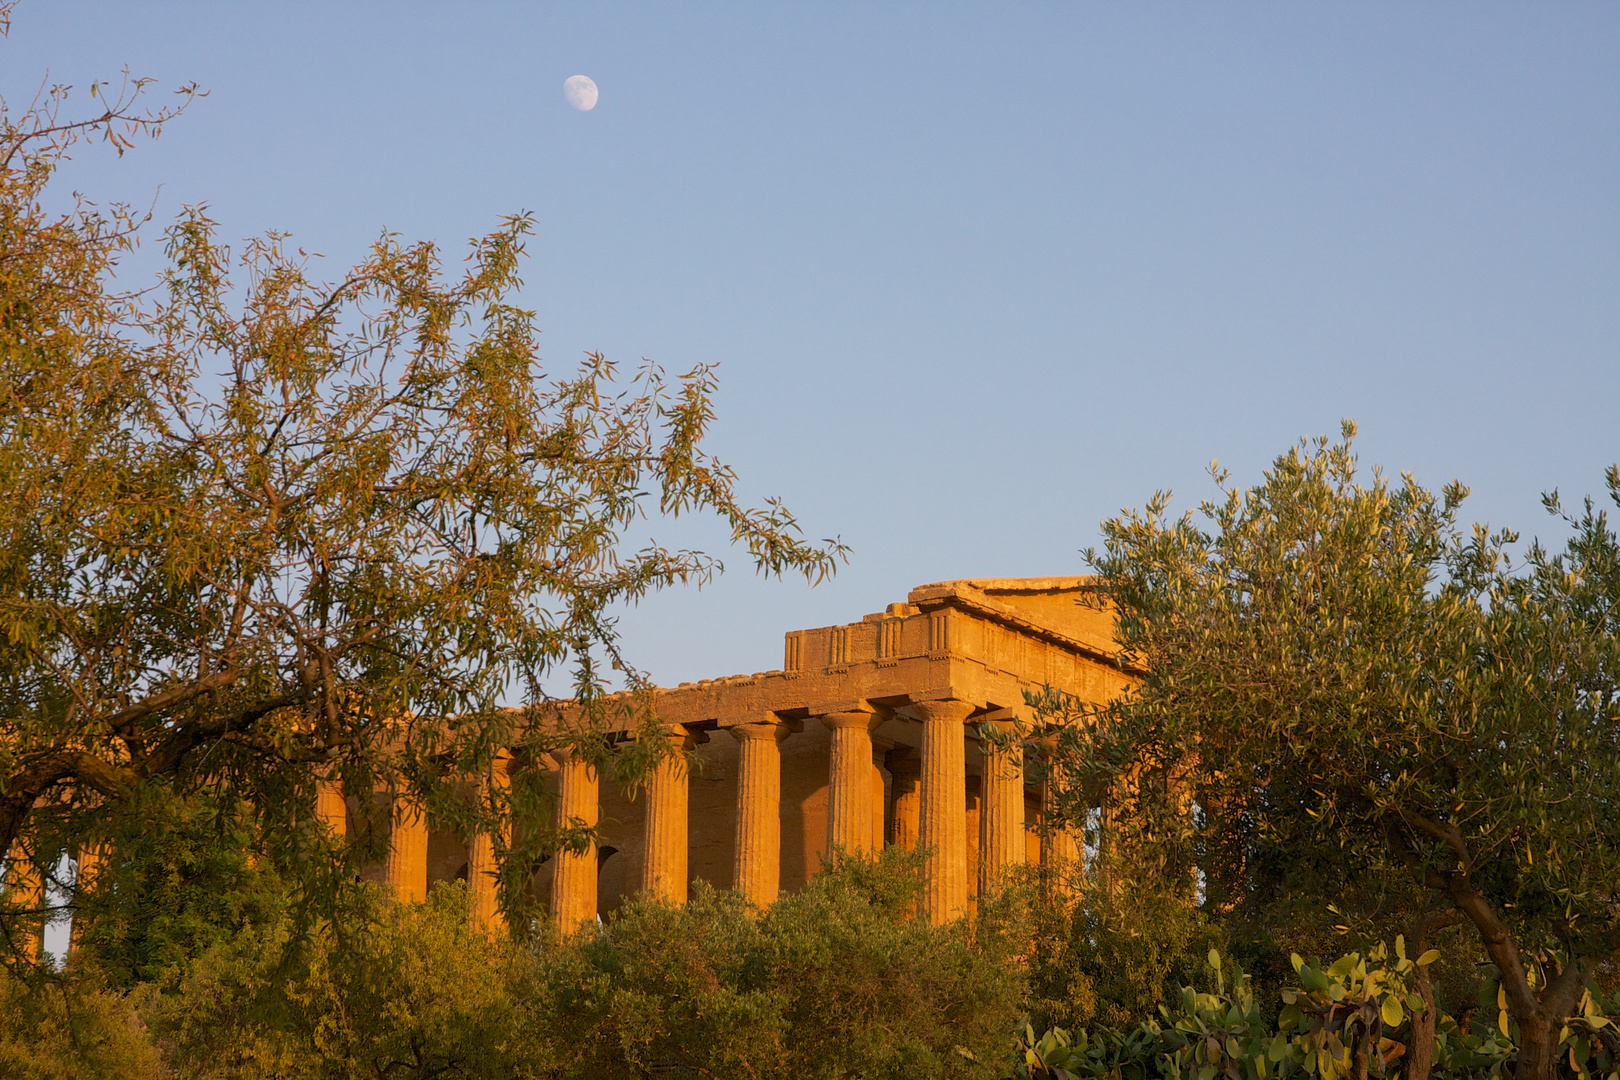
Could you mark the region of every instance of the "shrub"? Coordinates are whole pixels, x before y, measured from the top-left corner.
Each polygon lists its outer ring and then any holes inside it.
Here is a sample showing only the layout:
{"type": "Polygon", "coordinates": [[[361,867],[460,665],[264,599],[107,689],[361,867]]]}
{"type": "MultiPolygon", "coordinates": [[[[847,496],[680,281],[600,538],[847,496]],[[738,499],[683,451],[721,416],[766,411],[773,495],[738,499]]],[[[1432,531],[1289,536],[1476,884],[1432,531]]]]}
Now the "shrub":
{"type": "Polygon", "coordinates": [[[0,967],[0,1076],[13,1080],[156,1080],[163,1076],[159,1056],[136,1013],[134,999],[105,988],[95,978],[77,973],[61,976],[39,973],[28,979],[0,967]]]}

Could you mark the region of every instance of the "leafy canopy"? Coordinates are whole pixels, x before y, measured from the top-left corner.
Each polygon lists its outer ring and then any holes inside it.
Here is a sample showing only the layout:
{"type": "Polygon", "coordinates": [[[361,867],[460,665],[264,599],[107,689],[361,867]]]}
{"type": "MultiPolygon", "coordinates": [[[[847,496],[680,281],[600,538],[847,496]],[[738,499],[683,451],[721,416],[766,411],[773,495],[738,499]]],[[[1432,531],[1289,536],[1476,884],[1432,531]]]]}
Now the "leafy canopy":
{"type": "MultiPolygon", "coordinates": [[[[1262,909],[1311,884],[1290,866],[1324,866],[1320,882],[1378,881],[1418,911],[1436,910],[1469,921],[1503,976],[1515,1020],[1525,1028],[1525,1076],[1540,1075],[1547,1028],[1572,1011],[1586,976],[1620,950],[1620,546],[1604,512],[1587,501],[1561,551],[1533,543],[1517,563],[1508,556],[1515,535],[1459,527],[1456,515],[1467,490],[1453,482],[1438,497],[1409,476],[1359,483],[1349,423],[1341,441],[1302,444],[1277,459],[1257,486],[1238,490],[1217,471],[1221,497],[1180,518],[1167,517],[1168,494],[1104,524],[1105,550],[1089,553],[1117,615],[1121,661],[1144,674],[1134,690],[1096,712],[1056,698],[1044,702],[1051,719],[1065,721],[1057,758],[1076,816],[1107,790],[1122,801],[1122,817],[1161,823],[1195,810],[1197,830],[1181,830],[1181,843],[1201,851],[1212,900],[1262,909]]],[[[1620,504],[1620,471],[1609,469],[1609,494],[1620,504]]]]}

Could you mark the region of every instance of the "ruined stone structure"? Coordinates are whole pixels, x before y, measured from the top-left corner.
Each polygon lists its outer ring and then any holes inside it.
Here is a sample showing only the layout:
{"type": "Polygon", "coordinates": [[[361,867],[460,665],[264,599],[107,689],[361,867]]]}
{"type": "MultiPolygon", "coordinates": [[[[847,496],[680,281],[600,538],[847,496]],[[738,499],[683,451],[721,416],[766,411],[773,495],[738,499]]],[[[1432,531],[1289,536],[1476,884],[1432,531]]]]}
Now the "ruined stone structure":
{"type": "MultiPolygon", "coordinates": [[[[978,735],[983,723],[1009,725],[1026,711],[1024,692],[1048,685],[1094,702],[1121,690],[1127,678],[1113,664],[1110,616],[1081,602],[1088,578],[965,579],[918,587],[906,599],[855,623],[789,632],[781,670],[689,683],[656,693],[656,714],[693,759],[668,758],[635,797],[601,782],[583,761],[555,760],[559,815],[599,826],[601,846],[585,854],[559,853],[535,885],[565,932],[607,913],[641,889],[683,903],[693,879],[737,889],[762,906],[808,881],[831,846],[866,852],[890,844],[927,849],[925,912],[937,924],[960,916],[1011,867],[1034,861],[1073,858],[1073,839],[1039,829],[1041,793],[1027,778],[1022,753],[998,753],[978,735]]],[[[420,899],[431,881],[461,876],[468,880],[484,919],[495,918],[488,837],[470,844],[431,830],[415,806],[397,805],[386,879],[401,899],[420,899]]],[[[342,804],[335,802],[321,811],[336,827],[342,804]]]]}

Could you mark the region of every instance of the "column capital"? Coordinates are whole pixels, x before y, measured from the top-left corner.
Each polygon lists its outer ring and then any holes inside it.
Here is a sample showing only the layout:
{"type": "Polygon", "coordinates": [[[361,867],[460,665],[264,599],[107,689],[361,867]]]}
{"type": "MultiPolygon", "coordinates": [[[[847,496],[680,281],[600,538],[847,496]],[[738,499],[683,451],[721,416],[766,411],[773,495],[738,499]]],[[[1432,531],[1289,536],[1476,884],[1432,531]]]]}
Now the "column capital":
{"type": "Polygon", "coordinates": [[[672,746],[680,751],[689,750],[694,746],[707,741],[707,735],[691,731],[685,724],[674,722],[660,722],[656,725],[669,740],[672,746]]]}
{"type": "Polygon", "coordinates": [[[791,734],[791,729],[780,721],[772,719],[736,725],[726,729],[740,742],[763,740],[770,740],[779,743],[791,734]]]}
{"type": "Polygon", "coordinates": [[[830,730],[837,730],[855,728],[863,729],[869,733],[882,723],[882,719],[875,711],[849,710],[825,713],[819,716],[821,723],[830,730]]]}
{"type": "Polygon", "coordinates": [[[954,699],[942,699],[929,701],[914,702],[906,708],[925,723],[963,723],[975,711],[975,707],[971,702],[954,699]]]}

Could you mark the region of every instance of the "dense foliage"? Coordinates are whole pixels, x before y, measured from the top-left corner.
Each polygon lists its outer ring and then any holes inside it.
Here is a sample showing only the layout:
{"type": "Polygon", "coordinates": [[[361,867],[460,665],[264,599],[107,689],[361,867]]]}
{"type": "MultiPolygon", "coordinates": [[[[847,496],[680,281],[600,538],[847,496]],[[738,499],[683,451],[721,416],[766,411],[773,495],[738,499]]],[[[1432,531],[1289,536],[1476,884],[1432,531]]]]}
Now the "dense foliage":
{"type": "MultiPolygon", "coordinates": [[[[1453,483],[1438,497],[1409,478],[1358,483],[1349,424],[1343,442],[1301,445],[1278,459],[1258,486],[1227,489],[1195,517],[1167,518],[1167,495],[1105,524],[1106,550],[1091,556],[1117,615],[1122,662],[1144,674],[1136,689],[1099,710],[1057,699],[1043,701],[1048,719],[1064,723],[1057,756],[1074,814],[1103,804],[1115,832],[1158,858],[1165,882],[1183,885],[1196,861],[1210,910],[1262,929],[1278,952],[1279,909],[1335,905],[1357,919],[1406,920],[1420,949],[1435,927],[1466,920],[1502,978],[1509,1009],[1521,1030],[1519,1080],[1549,1076],[1557,1033],[1591,977],[1620,956],[1620,543],[1601,508],[1563,518],[1572,535],[1560,551],[1532,544],[1517,563],[1509,558],[1513,534],[1461,529],[1456,516],[1466,490],[1453,483]]],[[[1620,470],[1609,469],[1609,494],[1620,505],[1620,470]]]]}
{"type": "Polygon", "coordinates": [[[903,1076],[992,1077],[1004,1074],[1023,985],[1009,952],[1020,939],[1015,917],[935,929],[913,915],[921,885],[918,859],[895,850],[879,861],[839,863],[761,914],[733,894],[700,887],[681,909],[644,898],[631,902],[595,934],[566,943],[543,939],[526,946],[487,937],[469,925],[465,890],[457,883],[436,889],[428,905],[404,908],[364,890],[351,896],[343,924],[323,923],[306,941],[293,938],[285,917],[245,928],[133,994],[118,995],[79,975],[49,981],[34,995],[9,982],[0,1009],[0,1056],[7,1076],[157,1077],[159,1066],[198,1080],[404,1076],[593,1078],[660,1076],[785,1077],[903,1076]],[[62,1013],[65,999],[83,1014],[78,1041],[52,1034],[49,1057],[29,1057],[24,1044],[62,1013]]]}

